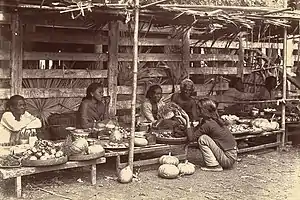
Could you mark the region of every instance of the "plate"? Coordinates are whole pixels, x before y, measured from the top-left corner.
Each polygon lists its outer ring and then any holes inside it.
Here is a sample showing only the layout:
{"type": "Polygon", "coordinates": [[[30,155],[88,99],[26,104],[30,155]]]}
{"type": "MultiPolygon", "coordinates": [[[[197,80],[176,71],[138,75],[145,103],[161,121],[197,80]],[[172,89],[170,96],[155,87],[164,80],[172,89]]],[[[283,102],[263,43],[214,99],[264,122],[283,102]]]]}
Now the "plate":
{"type": "Polygon", "coordinates": [[[79,161],[92,160],[102,157],[105,155],[105,151],[102,152],[93,154],[83,155],[73,155],[69,156],[69,160],[72,161],[79,161]]]}
{"type": "Polygon", "coordinates": [[[67,156],[65,156],[63,157],[57,158],[45,160],[35,160],[23,159],[22,161],[22,165],[25,166],[31,167],[35,167],[50,166],[63,164],[67,162],[68,160],[67,156]]]}
{"type": "Polygon", "coordinates": [[[66,127],[65,130],[69,131],[73,131],[77,128],[73,127],[66,127]]]}
{"type": "Polygon", "coordinates": [[[156,139],[157,143],[170,144],[180,144],[185,143],[189,140],[188,139],[187,137],[174,138],[170,137],[171,138],[163,137],[156,136],[156,139]]]}

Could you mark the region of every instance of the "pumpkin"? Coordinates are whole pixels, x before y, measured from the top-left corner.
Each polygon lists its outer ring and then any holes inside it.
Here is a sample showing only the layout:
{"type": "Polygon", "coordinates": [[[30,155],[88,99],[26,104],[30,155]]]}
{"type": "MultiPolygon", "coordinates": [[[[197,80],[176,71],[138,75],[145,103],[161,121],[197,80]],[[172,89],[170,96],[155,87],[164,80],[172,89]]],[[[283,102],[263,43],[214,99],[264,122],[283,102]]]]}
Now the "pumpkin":
{"type": "Polygon", "coordinates": [[[257,127],[262,128],[266,126],[269,122],[267,119],[261,118],[256,118],[258,119],[254,119],[251,123],[252,125],[257,127]]]}
{"type": "Polygon", "coordinates": [[[118,181],[121,183],[127,183],[131,182],[133,177],[133,173],[130,167],[131,166],[128,166],[126,167],[121,170],[120,171],[118,175],[118,181]]]}
{"type": "Polygon", "coordinates": [[[172,179],[177,178],[179,174],[179,170],[175,165],[169,164],[165,164],[161,165],[158,169],[158,175],[163,178],[172,179]]]}
{"type": "Polygon", "coordinates": [[[71,155],[85,153],[87,151],[88,147],[88,143],[86,139],[82,138],[77,138],[73,143],[72,141],[72,145],[70,147],[70,151],[71,155]]]}
{"type": "Polygon", "coordinates": [[[169,155],[164,155],[159,158],[159,163],[162,164],[167,164],[176,165],[176,167],[179,163],[179,159],[177,157],[173,156],[172,157],[170,152],[169,155]]]}
{"type": "Polygon", "coordinates": [[[134,145],[137,146],[146,146],[148,144],[148,140],[144,138],[135,138],[134,141],[134,145]]]}
{"type": "Polygon", "coordinates": [[[91,145],[93,146],[89,146],[88,149],[88,154],[94,154],[101,153],[105,151],[103,147],[100,145],[91,145]]]}
{"type": "Polygon", "coordinates": [[[192,175],[195,171],[195,165],[189,162],[188,161],[187,159],[185,162],[186,163],[180,163],[179,162],[178,167],[180,174],[185,175],[192,175]]]}
{"type": "Polygon", "coordinates": [[[123,136],[119,129],[115,127],[111,133],[110,136],[110,141],[115,143],[119,143],[122,142],[123,136]]]}

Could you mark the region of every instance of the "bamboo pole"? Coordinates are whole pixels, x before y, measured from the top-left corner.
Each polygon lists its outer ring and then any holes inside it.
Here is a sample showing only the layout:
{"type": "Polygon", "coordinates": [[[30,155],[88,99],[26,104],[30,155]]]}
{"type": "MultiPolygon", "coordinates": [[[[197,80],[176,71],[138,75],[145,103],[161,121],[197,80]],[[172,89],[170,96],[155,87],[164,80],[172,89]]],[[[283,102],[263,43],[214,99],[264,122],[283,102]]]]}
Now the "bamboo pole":
{"type": "Polygon", "coordinates": [[[135,126],[136,102],[137,82],[138,62],[138,40],[139,20],[139,0],[135,0],[135,4],[134,27],[134,32],[133,51],[133,82],[132,84],[133,88],[132,92],[131,115],[132,119],[131,126],[131,134],[130,140],[129,153],[128,162],[131,169],[132,170],[133,170],[134,150],[134,144],[135,130],[135,126]]]}
{"type": "MultiPolygon", "coordinates": [[[[285,101],[286,101],[287,80],[287,29],[288,28],[284,27],[283,53],[283,83],[282,96],[282,100],[285,101]]],[[[282,122],[281,123],[283,131],[284,129],[281,140],[281,145],[283,146],[285,145],[286,135],[286,110],[285,103],[282,103],[282,109],[281,118],[282,122]]],[[[287,6],[287,0],[284,0],[284,8],[288,7],[287,6]]]]}

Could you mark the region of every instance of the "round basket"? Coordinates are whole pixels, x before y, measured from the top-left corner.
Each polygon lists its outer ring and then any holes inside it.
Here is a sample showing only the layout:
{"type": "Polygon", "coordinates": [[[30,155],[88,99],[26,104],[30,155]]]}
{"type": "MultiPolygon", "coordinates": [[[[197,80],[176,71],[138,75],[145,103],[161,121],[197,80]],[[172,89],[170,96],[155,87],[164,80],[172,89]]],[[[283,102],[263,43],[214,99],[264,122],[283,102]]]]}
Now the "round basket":
{"type": "Polygon", "coordinates": [[[168,144],[183,144],[187,142],[188,140],[188,138],[186,137],[174,138],[158,137],[157,135],[156,140],[157,143],[168,144]]]}
{"type": "Polygon", "coordinates": [[[102,157],[105,155],[105,151],[102,152],[93,154],[83,155],[82,154],[74,155],[69,156],[69,160],[72,161],[79,161],[92,160],[102,157]]]}
{"type": "Polygon", "coordinates": [[[22,162],[22,166],[35,167],[50,166],[63,164],[67,162],[68,160],[67,156],[65,156],[63,157],[58,158],[43,160],[35,160],[23,159],[22,162]]]}
{"type": "Polygon", "coordinates": [[[82,138],[87,139],[89,137],[90,133],[90,131],[78,132],[77,133],[75,129],[74,131],[71,131],[72,135],[75,140],[79,138],[82,138]]]}

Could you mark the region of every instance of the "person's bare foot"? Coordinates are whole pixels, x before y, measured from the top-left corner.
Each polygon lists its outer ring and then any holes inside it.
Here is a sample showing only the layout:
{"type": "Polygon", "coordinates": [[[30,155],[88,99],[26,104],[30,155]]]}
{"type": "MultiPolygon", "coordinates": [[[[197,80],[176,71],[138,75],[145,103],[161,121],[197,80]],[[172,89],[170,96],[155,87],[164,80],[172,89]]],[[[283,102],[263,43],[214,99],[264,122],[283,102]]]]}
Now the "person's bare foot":
{"type": "Polygon", "coordinates": [[[201,167],[201,170],[206,171],[211,171],[218,172],[223,171],[223,168],[219,165],[215,166],[211,166],[201,167]]]}

